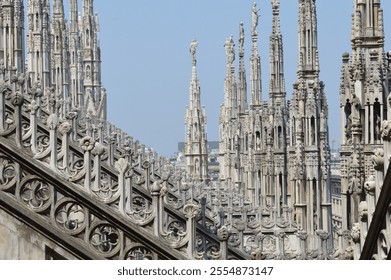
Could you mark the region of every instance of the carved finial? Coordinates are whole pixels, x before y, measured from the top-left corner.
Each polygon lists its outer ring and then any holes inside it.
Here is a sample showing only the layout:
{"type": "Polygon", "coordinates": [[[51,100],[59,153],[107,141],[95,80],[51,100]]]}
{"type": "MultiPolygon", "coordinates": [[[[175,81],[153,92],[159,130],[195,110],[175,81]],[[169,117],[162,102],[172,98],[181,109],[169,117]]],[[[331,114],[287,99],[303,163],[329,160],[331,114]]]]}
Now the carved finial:
{"type": "Polygon", "coordinates": [[[198,42],[197,40],[193,40],[190,45],[190,52],[192,56],[192,63],[194,67],[196,64],[196,51],[198,46],[198,42]]]}

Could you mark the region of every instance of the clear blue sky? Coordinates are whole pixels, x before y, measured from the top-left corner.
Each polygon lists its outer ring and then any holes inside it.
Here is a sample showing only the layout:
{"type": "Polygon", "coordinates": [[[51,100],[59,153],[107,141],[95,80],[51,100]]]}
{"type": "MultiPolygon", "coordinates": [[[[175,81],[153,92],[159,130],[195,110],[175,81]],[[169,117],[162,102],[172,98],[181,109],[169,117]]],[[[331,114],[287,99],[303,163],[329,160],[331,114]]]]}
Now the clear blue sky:
{"type": "MultiPolygon", "coordinates": [[[[95,0],[95,12],[99,14],[101,31],[102,65],[102,79],[108,95],[108,120],[165,157],[173,155],[177,148],[177,142],[185,140],[184,116],[185,108],[189,101],[189,85],[191,74],[191,57],[189,51],[190,42],[196,38],[199,42],[197,56],[198,74],[201,86],[201,101],[206,107],[208,122],[208,140],[218,140],[218,118],[224,92],[225,59],[224,42],[232,33],[237,41],[240,20],[244,22],[246,33],[246,62],[248,62],[251,49],[250,44],[251,10],[254,0],[157,0],[153,1],[135,0],[95,0]]],[[[321,78],[325,83],[329,106],[330,142],[334,139],[339,141],[339,88],[342,52],[350,51],[351,16],[354,0],[317,0],[317,6],[321,78]]],[[[291,97],[293,83],[296,78],[297,56],[297,30],[298,0],[280,0],[281,28],[283,34],[287,97],[291,97]]],[[[261,16],[258,29],[262,59],[263,92],[264,100],[268,95],[269,63],[268,65],[269,38],[271,27],[271,0],[257,0],[261,16]]],[[[391,49],[391,0],[383,0],[382,5],[384,12],[386,36],[386,50],[391,49]]]]}

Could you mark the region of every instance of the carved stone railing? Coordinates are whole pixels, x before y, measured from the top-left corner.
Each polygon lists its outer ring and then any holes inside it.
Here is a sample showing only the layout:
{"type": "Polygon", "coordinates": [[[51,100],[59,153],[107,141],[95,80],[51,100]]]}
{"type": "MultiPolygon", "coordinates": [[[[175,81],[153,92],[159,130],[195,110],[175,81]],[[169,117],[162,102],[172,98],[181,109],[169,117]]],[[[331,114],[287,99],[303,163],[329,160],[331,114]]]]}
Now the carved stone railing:
{"type": "MultiPolygon", "coordinates": [[[[196,198],[201,195],[201,190],[195,191],[195,187],[181,183],[180,173],[176,181],[168,180],[172,168],[150,151],[110,124],[86,115],[82,110],[70,110],[60,106],[67,106],[67,102],[57,99],[53,92],[44,95],[38,83],[29,88],[25,85],[28,79],[23,75],[18,76],[16,72],[2,68],[0,80],[1,84],[0,100],[1,172],[0,193],[3,207],[24,217],[26,222],[60,243],[64,242],[78,256],[84,258],[133,258],[129,255],[148,258],[207,258],[212,245],[219,248],[220,242],[211,230],[199,234],[196,222],[199,212],[199,203],[196,198]],[[120,227],[112,221],[117,219],[124,223],[120,227]],[[195,235],[202,235],[203,242],[199,243],[195,235]],[[138,254],[132,252],[134,245],[138,254]]],[[[215,223],[206,213],[210,210],[204,203],[202,220],[204,224],[213,227],[215,223]]],[[[233,252],[232,258],[244,258],[243,254],[233,252]]]]}
{"type": "MultiPolygon", "coordinates": [[[[293,234],[298,231],[290,208],[284,207],[279,211],[263,203],[254,206],[254,201],[264,202],[266,198],[244,197],[242,192],[233,186],[218,182],[203,183],[193,180],[186,172],[171,165],[164,159],[110,123],[88,115],[85,110],[70,108],[69,102],[59,99],[51,89],[43,91],[38,83],[27,87],[28,78],[24,75],[20,75],[3,67],[0,72],[0,143],[2,179],[0,195],[5,198],[4,207],[9,208],[24,204],[23,215],[48,236],[61,236],[61,240],[68,240],[68,246],[76,250],[78,256],[89,258],[153,258],[235,259],[252,258],[289,259],[296,258],[323,258],[327,252],[321,246],[317,252],[306,252],[304,234],[293,234]],[[29,202],[25,203],[26,195],[19,195],[26,190],[29,202]],[[132,245],[138,249],[131,252],[132,245]],[[39,221],[46,225],[50,226],[40,226],[39,221]]],[[[323,240],[319,234],[319,244],[323,240]]]]}

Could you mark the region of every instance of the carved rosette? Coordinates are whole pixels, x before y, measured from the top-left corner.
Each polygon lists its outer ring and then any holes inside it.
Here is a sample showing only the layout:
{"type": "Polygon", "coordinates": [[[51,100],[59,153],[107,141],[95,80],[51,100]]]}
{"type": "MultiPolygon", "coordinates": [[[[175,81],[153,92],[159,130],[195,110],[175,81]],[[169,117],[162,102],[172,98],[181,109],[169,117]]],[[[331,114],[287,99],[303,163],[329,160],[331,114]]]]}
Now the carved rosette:
{"type": "Polygon", "coordinates": [[[81,147],[83,151],[89,152],[93,149],[95,144],[95,140],[90,137],[91,136],[86,136],[79,140],[80,147],[81,147]]]}

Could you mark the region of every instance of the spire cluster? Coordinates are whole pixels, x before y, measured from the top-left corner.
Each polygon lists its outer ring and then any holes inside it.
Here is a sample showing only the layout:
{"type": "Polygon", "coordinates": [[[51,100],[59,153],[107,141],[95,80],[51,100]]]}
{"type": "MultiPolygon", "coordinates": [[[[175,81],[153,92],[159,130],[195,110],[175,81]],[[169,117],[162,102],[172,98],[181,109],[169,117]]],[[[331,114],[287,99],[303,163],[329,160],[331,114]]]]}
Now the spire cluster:
{"type": "MultiPolygon", "coordinates": [[[[233,189],[243,196],[245,202],[260,209],[273,208],[276,212],[268,217],[278,219],[285,216],[288,208],[299,226],[313,237],[319,230],[331,232],[331,215],[329,179],[329,156],[327,122],[327,102],[323,91],[324,85],[318,78],[319,67],[317,53],[317,29],[315,0],[299,0],[299,24],[298,29],[300,62],[298,68],[298,80],[294,86],[293,98],[287,103],[285,88],[283,43],[279,19],[280,5],[279,0],[271,0],[273,18],[270,39],[270,83],[268,103],[262,100],[261,58],[258,47],[258,32],[259,10],[256,3],[251,8],[251,37],[252,47],[250,56],[249,83],[250,106],[247,108],[247,86],[244,62],[244,25],[240,22],[238,43],[239,47],[239,67],[237,77],[234,63],[235,53],[233,36],[231,35],[224,44],[227,58],[226,73],[224,88],[224,101],[220,113],[220,179],[227,184],[227,189],[233,189]],[[307,191],[310,195],[306,196],[307,191]]],[[[308,246],[314,249],[318,246],[309,242],[308,246]]]]}
{"type": "Polygon", "coordinates": [[[40,86],[46,96],[53,92],[59,101],[68,103],[70,107],[86,109],[90,115],[106,119],[106,100],[105,91],[101,83],[101,64],[99,40],[99,29],[98,18],[93,12],[93,0],[83,0],[83,10],[80,18],[78,14],[78,0],[70,0],[70,23],[68,27],[65,17],[63,0],[53,0],[53,12],[50,11],[50,0],[27,0],[28,14],[27,54],[28,58],[27,71],[32,83],[40,86]]]}

